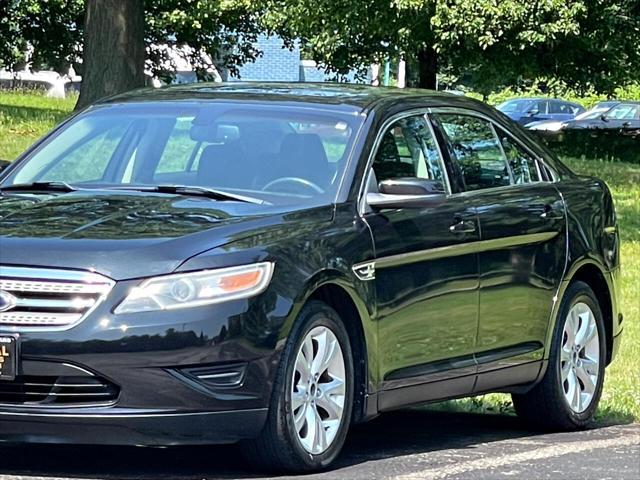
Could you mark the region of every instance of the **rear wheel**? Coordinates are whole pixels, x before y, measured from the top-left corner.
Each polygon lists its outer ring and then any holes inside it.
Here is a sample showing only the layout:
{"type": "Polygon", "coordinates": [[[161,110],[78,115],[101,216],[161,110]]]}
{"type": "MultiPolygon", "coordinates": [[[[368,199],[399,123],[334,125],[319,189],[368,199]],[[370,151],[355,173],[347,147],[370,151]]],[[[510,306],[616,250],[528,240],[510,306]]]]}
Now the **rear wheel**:
{"type": "Polygon", "coordinates": [[[251,462],[264,469],[291,472],[306,472],[328,468],[338,455],[344,443],[350,422],[353,402],[353,361],[348,335],[338,314],[326,304],[312,300],[301,311],[283,353],[274,387],[269,415],[264,429],[259,437],[244,444],[245,454],[251,462]]]}
{"type": "Polygon", "coordinates": [[[515,409],[518,415],[534,427],[550,430],[570,430],[582,428],[592,420],[601,396],[605,371],[605,335],[603,319],[596,297],[590,287],[582,282],[574,282],[567,290],[560,308],[552,342],[547,371],[541,382],[529,392],[512,396],[515,409]]]}

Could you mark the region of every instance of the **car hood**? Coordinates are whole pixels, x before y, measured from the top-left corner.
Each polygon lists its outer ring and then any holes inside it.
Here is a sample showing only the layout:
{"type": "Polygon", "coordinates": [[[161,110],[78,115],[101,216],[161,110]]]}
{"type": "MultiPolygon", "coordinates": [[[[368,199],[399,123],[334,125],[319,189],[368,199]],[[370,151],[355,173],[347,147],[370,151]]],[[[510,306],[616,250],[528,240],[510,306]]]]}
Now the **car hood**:
{"type": "MultiPolygon", "coordinates": [[[[202,252],[257,233],[270,226],[297,221],[300,215],[287,215],[291,208],[173,195],[127,192],[88,192],[78,191],[66,194],[38,195],[13,193],[0,196],[0,264],[93,270],[116,280],[136,278],[172,272],[186,260],[202,252]]],[[[331,217],[331,209],[326,209],[326,216],[331,217]]]]}

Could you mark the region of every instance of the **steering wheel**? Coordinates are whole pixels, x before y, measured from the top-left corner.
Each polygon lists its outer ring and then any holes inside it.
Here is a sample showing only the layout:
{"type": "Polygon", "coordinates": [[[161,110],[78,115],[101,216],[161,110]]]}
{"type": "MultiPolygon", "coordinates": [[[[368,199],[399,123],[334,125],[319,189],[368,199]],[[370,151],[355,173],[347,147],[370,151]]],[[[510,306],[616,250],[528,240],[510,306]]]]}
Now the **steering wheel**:
{"type": "Polygon", "coordinates": [[[262,189],[263,191],[267,191],[273,187],[280,184],[286,183],[290,183],[304,186],[305,188],[313,190],[316,193],[324,193],[323,189],[312,181],[299,177],[283,177],[274,180],[265,185],[262,189]]]}

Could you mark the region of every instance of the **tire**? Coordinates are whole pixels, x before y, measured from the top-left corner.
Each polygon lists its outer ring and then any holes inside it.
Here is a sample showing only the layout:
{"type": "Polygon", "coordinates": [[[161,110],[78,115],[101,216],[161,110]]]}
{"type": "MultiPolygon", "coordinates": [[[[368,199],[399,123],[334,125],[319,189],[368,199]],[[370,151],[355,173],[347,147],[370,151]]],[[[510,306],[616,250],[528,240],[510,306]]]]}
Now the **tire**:
{"type": "Polygon", "coordinates": [[[353,404],[353,393],[354,363],[348,334],[337,312],[321,301],[310,301],[303,308],[295,322],[281,357],[274,384],[268,417],[264,428],[259,437],[241,444],[245,458],[253,465],[262,470],[281,473],[301,473],[324,470],[330,467],[342,449],[351,420],[353,404]],[[339,359],[335,360],[314,383],[305,382],[300,373],[306,369],[298,367],[308,358],[303,353],[310,350],[305,340],[319,334],[311,340],[315,356],[321,349],[318,339],[327,338],[331,340],[321,344],[331,344],[332,338],[327,331],[333,335],[341,351],[344,368],[344,385],[340,387],[340,383],[334,380],[340,376],[339,359]],[[339,421],[333,420],[315,430],[307,428],[316,418],[311,407],[323,418],[331,420],[330,409],[334,409],[333,419],[342,395],[324,395],[323,388],[329,387],[331,380],[332,392],[344,393],[342,414],[339,421]],[[316,432],[320,437],[323,429],[327,445],[314,444],[312,432],[316,432]],[[294,414],[301,419],[302,429],[297,430],[294,414]],[[328,375],[330,370],[334,372],[335,376],[328,375]],[[303,389],[300,385],[312,385],[303,389]],[[331,406],[325,411],[322,406],[331,406]],[[305,399],[300,406],[300,398],[305,399]],[[305,391],[310,397],[304,397],[305,391]]]}
{"type": "Polygon", "coordinates": [[[577,282],[571,283],[564,295],[554,330],[546,373],[540,382],[531,390],[524,394],[512,394],[515,411],[530,427],[547,431],[569,431],[585,428],[593,418],[601,396],[604,381],[606,357],[606,339],[603,318],[598,302],[592,290],[585,282],[577,282]],[[568,333],[573,329],[579,332],[575,337],[575,348],[568,333]],[[597,365],[592,364],[597,354],[597,365]],[[587,308],[592,315],[589,319],[587,308]],[[593,337],[593,332],[597,332],[597,336],[593,337]],[[579,328],[586,326],[586,331],[579,328]],[[594,381],[593,375],[598,374],[594,381]],[[576,390],[571,389],[572,383],[576,390]],[[592,317],[595,325],[590,321],[592,317]]]}

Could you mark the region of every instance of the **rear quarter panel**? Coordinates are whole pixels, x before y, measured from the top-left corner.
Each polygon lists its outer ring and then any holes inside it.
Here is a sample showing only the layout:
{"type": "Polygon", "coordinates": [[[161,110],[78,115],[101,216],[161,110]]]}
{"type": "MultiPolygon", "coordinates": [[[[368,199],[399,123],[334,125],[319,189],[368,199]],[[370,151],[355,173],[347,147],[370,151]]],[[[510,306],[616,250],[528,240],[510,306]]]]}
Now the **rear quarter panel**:
{"type": "MultiPolygon", "coordinates": [[[[556,309],[565,289],[581,268],[589,265],[597,268],[606,282],[611,304],[611,312],[605,312],[605,319],[611,322],[611,333],[614,338],[623,330],[618,305],[618,282],[620,262],[620,243],[616,215],[611,193],[605,182],[596,178],[569,174],[564,176],[562,180],[556,184],[565,201],[567,216],[568,246],[567,269],[556,302],[556,309]]],[[[549,343],[551,335],[547,335],[549,343]]]]}

